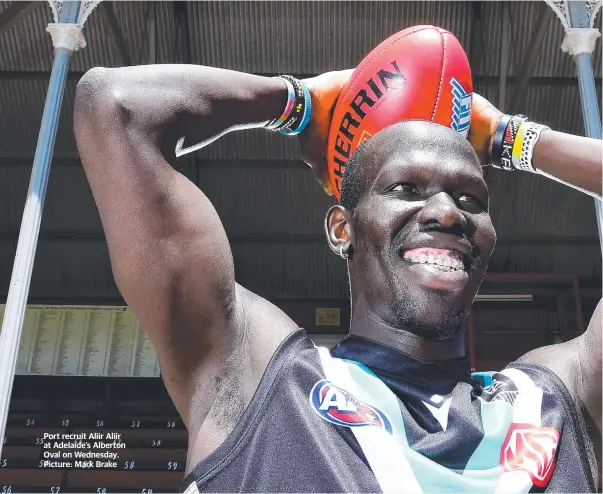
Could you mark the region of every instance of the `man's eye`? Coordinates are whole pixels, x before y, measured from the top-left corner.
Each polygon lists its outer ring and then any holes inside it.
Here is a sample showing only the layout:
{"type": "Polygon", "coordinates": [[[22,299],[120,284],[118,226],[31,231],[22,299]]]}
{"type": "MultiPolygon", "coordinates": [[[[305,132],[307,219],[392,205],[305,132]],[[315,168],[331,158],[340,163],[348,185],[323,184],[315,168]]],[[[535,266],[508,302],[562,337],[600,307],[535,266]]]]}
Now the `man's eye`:
{"type": "Polygon", "coordinates": [[[483,205],[481,201],[474,196],[467,194],[463,194],[459,196],[457,200],[465,207],[472,209],[479,209],[480,211],[484,211],[487,209],[483,205]]]}
{"type": "Polygon", "coordinates": [[[390,190],[394,192],[402,192],[410,194],[419,194],[419,190],[418,189],[414,184],[410,183],[403,183],[395,186],[391,189],[390,190]]]}
{"type": "Polygon", "coordinates": [[[478,200],[474,197],[468,194],[464,194],[460,196],[459,197],[459,201],[464,202],[471,204],[478,204],[478,200]]]}

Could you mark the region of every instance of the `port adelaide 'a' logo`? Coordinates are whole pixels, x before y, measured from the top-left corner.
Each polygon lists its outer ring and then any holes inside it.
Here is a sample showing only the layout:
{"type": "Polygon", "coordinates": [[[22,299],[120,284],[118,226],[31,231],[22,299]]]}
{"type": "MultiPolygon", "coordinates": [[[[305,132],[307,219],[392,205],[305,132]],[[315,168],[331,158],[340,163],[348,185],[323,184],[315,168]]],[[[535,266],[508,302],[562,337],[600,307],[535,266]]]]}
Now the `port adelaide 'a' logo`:
{"type": "Polygon", "coordinates": [[[337,386],[325,379],[318,382],[313,387],[309,397],[312,408],[325,420],[334,424],[343,426],[352,427],[374,426],[382,428],[390,434],[393,434],[391,423],[385,413],[377,408],[361,401],[357,399],[348,392],[337,386]]]}

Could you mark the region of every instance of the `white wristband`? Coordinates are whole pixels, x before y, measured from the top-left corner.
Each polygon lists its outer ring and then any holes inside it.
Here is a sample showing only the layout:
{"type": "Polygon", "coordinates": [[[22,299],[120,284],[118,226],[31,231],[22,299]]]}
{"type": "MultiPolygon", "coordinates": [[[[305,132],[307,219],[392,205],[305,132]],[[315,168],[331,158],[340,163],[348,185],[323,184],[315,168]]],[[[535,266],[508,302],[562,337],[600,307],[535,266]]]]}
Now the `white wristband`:
{"type": "Polygon", "coordinates": [[[546,126],[532,122],[527,121],[522,124],[525,128],[521,133],[523,136],[523,142],[521,145],[521,151],[519,159],[516,163],[514,163],[517,169],[533,173],[537,173],[536,169],[532,164],[534,148],[539,140],[541,133],[545,130],[550,130],[550,128],[546,126]]]}

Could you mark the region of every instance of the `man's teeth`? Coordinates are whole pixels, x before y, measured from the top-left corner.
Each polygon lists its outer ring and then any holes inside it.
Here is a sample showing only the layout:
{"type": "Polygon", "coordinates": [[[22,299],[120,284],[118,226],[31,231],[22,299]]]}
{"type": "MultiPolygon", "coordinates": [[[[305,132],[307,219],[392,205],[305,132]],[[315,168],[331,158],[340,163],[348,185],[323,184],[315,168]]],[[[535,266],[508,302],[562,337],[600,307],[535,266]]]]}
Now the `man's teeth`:
{"type": "Polygon", "coordinates": [[[464,269],[464,265],[461,260],[445,255],[438,255],[421,253],[417,255],[404,255],[404,259],[414,263],[423,263],[432,265],[443,271],[456,271],[464,269]]]}

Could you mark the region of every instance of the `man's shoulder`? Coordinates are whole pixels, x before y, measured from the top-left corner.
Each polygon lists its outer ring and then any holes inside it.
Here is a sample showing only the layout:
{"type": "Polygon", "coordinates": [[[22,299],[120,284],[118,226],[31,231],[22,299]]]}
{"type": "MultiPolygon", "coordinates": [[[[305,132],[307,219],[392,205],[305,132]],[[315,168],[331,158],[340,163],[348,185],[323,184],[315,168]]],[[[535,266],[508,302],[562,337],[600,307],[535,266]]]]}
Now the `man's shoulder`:
{"type": "Polygon", "coordinates": [[[565,386],[572,397],[576,397],[578,392],[578,387],[580,375],[579,358],[579,348],[577,338],[569,341],[561,343],[538,348],[523,355],[511,364],[534,364],[547,369],[557,376],[565,386]]]}

